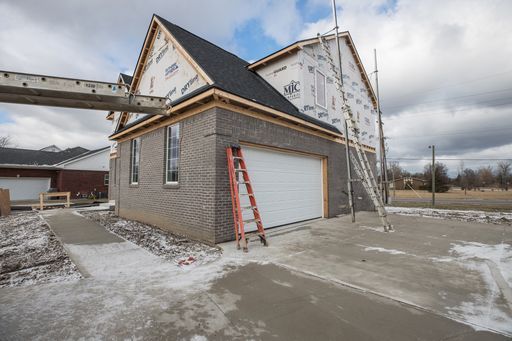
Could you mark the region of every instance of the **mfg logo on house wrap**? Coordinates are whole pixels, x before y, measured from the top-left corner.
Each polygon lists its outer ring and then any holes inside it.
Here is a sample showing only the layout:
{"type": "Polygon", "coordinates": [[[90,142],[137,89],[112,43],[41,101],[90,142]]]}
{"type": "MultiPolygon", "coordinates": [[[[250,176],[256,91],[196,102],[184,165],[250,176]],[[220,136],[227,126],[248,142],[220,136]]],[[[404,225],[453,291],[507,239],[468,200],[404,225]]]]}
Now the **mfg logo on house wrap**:
{"type": "Polygon", "coordinates": [[[165,71],[165,79],[168,79],[175,75],[178,72],[179,68],[178,64],[177,63],[173,63],[173,64],[166,68],[165,71]]]}
{"type": "Polygon", "coordinates": [[[300,97],[300,83],[301,82],[292,80],[288,85],[283,86],[284,90],[284,96],[288,99],[295,99],[300,97]]]}
{"type": "Polygon", "coordinates": [[[177,89],[175,86],[173,89],[169,91],[165,97],[170,99],[172,95],[174,95],[176,93],[177,89]]]}
{"type": "Polygon", "coordinates": [[[169,49],[169,47],[167,44],[164,49],[157,55],[156,59],[156,63],[160,63],[159,62],[163,57],[169,49]]]}
{"type": "Polygon", "coordinates": [[[198,76],[197,74],[192,78],[185,84],[181,90],[181,94],[183,95],[191,86],[193,83],[198,81],[198,76]]]}

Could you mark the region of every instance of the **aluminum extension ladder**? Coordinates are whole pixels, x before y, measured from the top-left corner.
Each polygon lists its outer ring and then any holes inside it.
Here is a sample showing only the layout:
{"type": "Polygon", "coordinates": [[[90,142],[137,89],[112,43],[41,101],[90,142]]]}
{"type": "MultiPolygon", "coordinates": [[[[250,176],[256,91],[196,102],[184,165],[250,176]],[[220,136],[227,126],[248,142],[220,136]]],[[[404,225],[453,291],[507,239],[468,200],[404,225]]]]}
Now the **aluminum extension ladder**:
{"type": "MultiPolygon", "coordinates": [[[[318,38],[334,77],[334,81],[338,92],[342,101],[342,110],[348,130],[352,132],[353,138],[353,146],[356,152],[357,158],[354,155],[353,151],[350,151],[350,157],[353,162],[354,168],[365,189],[372,201],[377,211],[382,223],[385,233],[394,229],[387,219],[387,213],[378,186],[377,182],[373,174],[370,164],[361,144],[359,137],[360,130],[352,112],[351,108],[347,101],[341,76],[341,69],[338,73],[330,50],[329,43],[320,34],[318,38]]],[[[345,136],[348,149],[349,147],[349,137],[345,136]]]]}
{"type": "Polygon", "coordinates": [[[232,208],[234,223],[237,248],[240,249],[240,242],[244,252],[248,252],[248,240],[246,237],[245,224],[255,223],[257,227],[257,233],[261,243],[265,246],[268,246],[260,214],[257,206],[255,197],[242,151],[239,146],[227,147],[227,154],[228,170],[230,182],[230,187],[232,203],[232,208]],[[240,196],[248,196],[249,202],[249,206],[241,206],[240,196]],[[250,219],[243,219],[243,211],[252,211],[254,218],[250,219]],[[246,193],[240,193],[239,185],[246,186],[246,193]],[[242,174],[242,181],[239,180],[239,174],[242,174]]]}

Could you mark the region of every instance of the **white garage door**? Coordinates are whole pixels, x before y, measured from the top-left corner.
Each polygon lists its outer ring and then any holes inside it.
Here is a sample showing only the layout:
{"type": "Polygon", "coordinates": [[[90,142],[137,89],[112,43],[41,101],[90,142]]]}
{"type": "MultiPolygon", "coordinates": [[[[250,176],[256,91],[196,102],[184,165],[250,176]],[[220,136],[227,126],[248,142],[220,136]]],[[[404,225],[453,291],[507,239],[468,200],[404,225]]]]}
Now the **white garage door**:
{"type": "Polygon", "coordinates": [[[0,188],[6,188],[10,190],[10,200],[18,200],[37,199],[40,192],[46,192],[50,187],[50,178],[33,178],[27,177],[13,178],[9,178],[5,177],[0,179],[0,188]]]}
{"type": "MultiPolygon", "coordinates": [[[[272,150],[249,147],[241,147],[248,168],[249,174],[264,227],[267,228],[315,218],[323,217],[322,176],[322,159],[297,154],[280,152],[272,150]]],[[[248,215],[244,213],[244,218],[253,218],[250,210],[248,215]]],[[[243,200],[248,197],[242,197],[242,205],[247,204],[243,200]]],[[[254,230],[250,224],[246,230],[254,230]]]]}

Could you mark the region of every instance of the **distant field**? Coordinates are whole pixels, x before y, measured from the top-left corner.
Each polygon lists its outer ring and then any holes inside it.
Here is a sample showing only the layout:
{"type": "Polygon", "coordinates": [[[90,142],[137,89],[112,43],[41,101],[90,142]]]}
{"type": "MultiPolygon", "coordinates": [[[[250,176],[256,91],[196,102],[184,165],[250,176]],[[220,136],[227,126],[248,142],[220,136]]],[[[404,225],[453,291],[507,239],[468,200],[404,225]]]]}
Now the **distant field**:
{"type": "MultiPolygon", "coordinates": [[[[460,190],[451,190],[445,193],[436,193],[436,198],[441,199],[483,199],[481,200],[489,199],[512,200],[512,189],[508,191],[468,191],[467,190],[466,194],[460,190]]],[[[417,190],[415,194],[412,190],[397,190],[395,194],[397,199],[404,198],[418,198],[417,194],[424,199],[430,199],[432,195],[429,191],[418,191],[417,190]]],[[[394,192],[390,190],[390,196],[393,196],[394,192]]]]}

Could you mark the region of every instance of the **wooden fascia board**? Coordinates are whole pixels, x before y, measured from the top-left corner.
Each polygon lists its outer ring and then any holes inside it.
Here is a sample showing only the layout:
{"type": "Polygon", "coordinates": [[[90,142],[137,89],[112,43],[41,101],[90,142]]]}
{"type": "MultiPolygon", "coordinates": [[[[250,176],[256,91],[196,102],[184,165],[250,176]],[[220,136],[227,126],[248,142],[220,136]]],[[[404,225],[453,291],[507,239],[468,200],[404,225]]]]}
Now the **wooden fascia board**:
{"type": "Polygon", "coordinates": [[[374,91],[373,87],[360,57],[353,41],[349,32],[347,32],[345,36],[345,37],[348,41],[348,45],[352,52],[353,56],[357,62],[361,74],[370,92],[375,109],[376,109],[377,103],[376,95],[374,91]]]}
{"type": "MultiPolygon", "coordinates": [[[[133,138],[136,131],[142,128],[142,132],[136,132],[137,136],[148,132],[168,124],[171,120],[178,121],[191,116],[190,112],[196,114],[214,107],[222,108],[257,118],[313,135],[328,139],[340,143],[345,144],[346,140],[343,135],[318,126],[314,124],[285,113],[251,101],[218,89],[211,89],[173,107],[168,111],[172,116],[167,118],[163,118],[159,116],[154,116],[115,135],[111,136],[110,140],[117,140],[121,142],[128,139],[133,138]],[[177,114],[189,106],[211,96],[213,100],[194,109],[187,111],[182,114],[177,114]],[[239,106],[240,104],[251,108],[252,110],[243,108],[239,106]],[[157,124],[154,126],[143,128],[149,124],[157,124]],[[230,100],[230,103],[225,103],[224,99],[230,100]],[[160,123],[156,122],[162,120],[160,123]],[[239,105],[233,104],[238,103],[239,105]]],[[[369,146],[363,145],[363,147],[366,151],[375,152],[374,148],[369,146]]],[[[349,145],[353,146],[352,141],[349,145]]]]}
{"type": "MultiPolygon", "coordinates": [[[[193,97],[177,105],[170,108],[167,113],[174,117],[179,111],[183,110],[189,106],[210,96],[213,96],[214,92],[214,89],[210,89],[193,97]]],[[[158,115],[154,115],[148,119],[141,122],[133,126],[110,137],[110,140],[116,140],[120,139],[123,135],[129,134],[138,129],[162,119],[165,117],[158,115]]]]}
{"type": "Polygon", "coordinates": [[[240,103],[245,105],[274,115],[294,123],[310,128],[310,129],[320,131],[326,134],[335,137],[340,138],[343,136],[337,133],[321,127],[309,122],[278,110],[269,107],[246,99],[218,89],[215,89],[215,93],[220,97],[228,99],[232,101],[240,103]]]}
{"type": "Polygon", "coordinates": [[[265,66],[268,62],[273,61],[286,56],[302,47],[302,43],[296,43],[294,44],[289,46],[277,52],[257,61],[250,65],[246,67],[250,70],[255,70],[260,67],[265,66]]]}
{"type": "MultiPolygon", "coordinates": [[[[213,108],[217,106],[217,101],[212,101],[178,115],[175,115],[170,117],[166,117],[159,122],[154,122],[154,124],[148,127],[133,132],[127,131],[127,133],[116,139],[120,143],[130,139],[132,139],[158,129],[181,121],[185,119],[203,112],[213,108]]],[[[146,125],[149,123],[145,121],[146,125]]],[[[162,118],[161,116],[157,118],[162,118]]],[[[135,126],[131,128],[136,128],[135,126]]],[[[115,138],[113,136],[111,139],[115,138]]]]}

